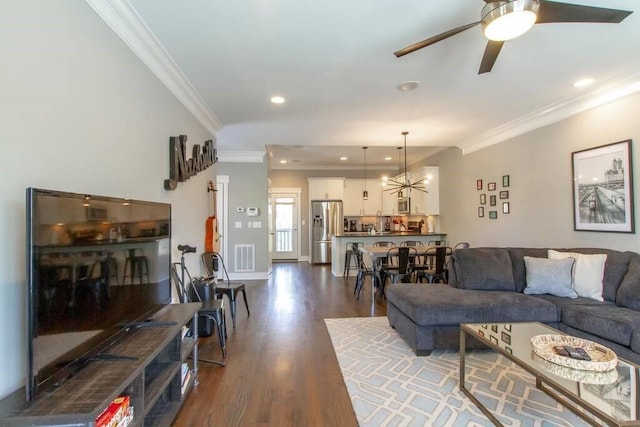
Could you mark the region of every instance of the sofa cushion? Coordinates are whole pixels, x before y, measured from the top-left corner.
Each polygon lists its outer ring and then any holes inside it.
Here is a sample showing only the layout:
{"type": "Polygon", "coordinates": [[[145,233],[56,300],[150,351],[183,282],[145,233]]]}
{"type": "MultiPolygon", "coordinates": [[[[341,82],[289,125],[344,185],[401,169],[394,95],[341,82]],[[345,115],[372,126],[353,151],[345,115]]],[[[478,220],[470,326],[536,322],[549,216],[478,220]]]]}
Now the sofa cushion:
{"type": "Polygon", "coordinates": [[[555,259],[574,258],[575,262],[573,276],[573,286],[577,294],[582,297],[591,298],[599,301],[603,301],[603,283],[605,264],[607,258],[607,254],[584,254],[576,252],[561,252],[549,249],[548,252],[548,258],[555,259]]]}
{"type": "Polygon", "coordinates": [[[629,263],[632,258],[640,255],[629,251],[623,252],[615,250],[599,248],[575,248],[571,249],[556,249],[560,251],[576,252],[586,254],[606,254],[607,258],[605,265],[605,269],[603,283],[603,296],[605,300],[615,302],[618,289],[628,269],[629,263]]]}
{"type": "Polygon", "coordinates": [[[616,304],[621,307],[625,307],[640,311],[640,257],[634,257],[629,264],[629,267],[627,273],[619,286],[616,298],[616,304]]]}
{"type": "Polygon", "coordinates": [[[637,328],[632,331],[631,341],[630,348],[637,353],[640,353],[640,328],[637,328]]]}
{"type": "Polygon", "coordinates": [[[563,307],[561,315],[561,322],[569,326],[616,343],[627,346],[631,344],[632,331],[636,329],[640,329],[640,312],[610,304],[605,305],[575,305],[563,307]]]}
{"type": "Polygon", "coordinates": [[[552,302],[556,306],[559,320],[561,319],[561,315],[563,308],[575,305],[591,305],[595,306],[610,305],[614,305],[614,303],[606,301],[602,302],[587,298],[582,297],[578,297],[574,299],[571,298],[559,297],[551,295],[535,295],[536,298],[544,299],[546,301],[552,302]]]}
{"type": "Polygon", "coordinates": [[[525,256],[524,260],[526,268],[526,281],[527,285],[524,290],[524,294],[531,294],[535,295],[544,294],[548,294],[562,297],[577,298],[578,294],[574,290],[572,286],[572,272],[575,261],[574,258],[557,259],[540,258],[525,256]]]}
{"type": "Polygon", "coordinates": [[[495,322],[524,321],[536,321],[551,323],[559,320],[555,304],[534,297],[511,291],[496,291],[466,290],[455,288],[445,284],[398,283],[389,285],[385,291],[388,302],[394,305],[416,324],[421,326],[438,325],[456,325],[460,323],[495,322]]]}
{"type": "Polygon", "coordinates": [[[454,286],[461,289],[477,290],[516,291],[512,270],[511,261],[507,249],[501,248],[469,248],[467,249],[455,251],[452,256],[456,280],[454,286]]]}
{"type": "Polygon", "coordinates": [[[529,256],[539,258],[547,258],[547,248],[507,248],[511,259],[513,276],[517,291],[522,293],[526,285],[526,271],[523,256],[529,256]]]}

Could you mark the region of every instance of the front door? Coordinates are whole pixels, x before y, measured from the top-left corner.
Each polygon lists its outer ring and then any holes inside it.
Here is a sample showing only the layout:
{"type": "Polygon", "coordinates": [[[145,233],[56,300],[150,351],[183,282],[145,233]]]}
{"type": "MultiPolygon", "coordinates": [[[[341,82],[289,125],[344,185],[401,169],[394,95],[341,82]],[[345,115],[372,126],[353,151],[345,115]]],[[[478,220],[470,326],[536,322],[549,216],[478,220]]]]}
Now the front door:
{"type": "Polygon", "coordinates": [[[280,193],[272,192],[271,199],[273,217],[272,238],[273,260],[298,260],[298,210],[299,208],[298,203],[299,195],[296,193],[280,193]]]}

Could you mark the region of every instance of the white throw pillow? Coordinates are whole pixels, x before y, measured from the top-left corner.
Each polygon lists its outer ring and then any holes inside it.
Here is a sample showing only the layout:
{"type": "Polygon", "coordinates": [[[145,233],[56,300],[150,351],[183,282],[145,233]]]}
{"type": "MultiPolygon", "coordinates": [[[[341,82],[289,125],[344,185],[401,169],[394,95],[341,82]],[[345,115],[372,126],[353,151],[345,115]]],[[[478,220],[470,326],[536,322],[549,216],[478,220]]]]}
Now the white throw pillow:
{"type": "Polygon", "coordinates": [[[584,254],[572,252],[561,252],[553,250],[548,250],[548,257],[552,259],[561,259],[571,257],[576,259],[573,272],[573,286],[578,296],[584,297],[600,301],[604,301],[602,294],[603,292],[603,283],[605,263],[607,258],[607,254],[584,254]]]}

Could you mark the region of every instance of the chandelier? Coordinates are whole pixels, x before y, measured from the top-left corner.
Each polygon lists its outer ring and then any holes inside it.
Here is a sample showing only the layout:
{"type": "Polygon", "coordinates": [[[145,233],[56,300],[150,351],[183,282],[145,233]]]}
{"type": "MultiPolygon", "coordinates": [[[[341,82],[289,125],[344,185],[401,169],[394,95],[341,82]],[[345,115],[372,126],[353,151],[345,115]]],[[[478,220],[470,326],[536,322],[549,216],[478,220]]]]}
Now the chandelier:
{"type": "Polygon", "coordinates": [[[387,188],[384,189],[384,191],[389,191],[393,194],[398,193],[398,197],[402,197],[402,193],[407,188],[409,195],[413,189],[424,193],[428,193],[423,183],[423,181],[427,178],[423,178],[412,183],[409,178],[407,172],[407,156],[406,139],[409,132],[405,131],[401,133],[404,137],[404,173],[400,181],[393,179],[388,178],[387,183],[387,188]]]}

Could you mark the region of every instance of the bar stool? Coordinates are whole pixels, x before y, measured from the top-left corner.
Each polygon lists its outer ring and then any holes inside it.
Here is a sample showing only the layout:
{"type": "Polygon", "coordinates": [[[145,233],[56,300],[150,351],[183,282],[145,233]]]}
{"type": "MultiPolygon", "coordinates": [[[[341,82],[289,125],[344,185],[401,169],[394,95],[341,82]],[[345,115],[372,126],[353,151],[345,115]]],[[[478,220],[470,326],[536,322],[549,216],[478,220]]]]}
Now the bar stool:
{"type": "Polygon", "coordinates": [[[148,263],[148,259],[141,248],[125,249],[126,258],[124,267],[122,284],[126,284],[126,277],[131,277],[130,283],[133,284],[136,276],[141,284],[146,275],[146,283],[150,283],[148,263]],[[126,275],[129,270],[130,276],[126,275]]]}
{"type": "Polygon", "coordinates": [[[354,259],[354,269],[358,270],[357,254],[354,253],[355,250],[360,250],[358,249],[360,246],[364,246],[364,242],[347,242],[345,245],[345,252],[344,267],[343,276],[348,278],[351,268],[351,260],[354,259]]]}

